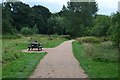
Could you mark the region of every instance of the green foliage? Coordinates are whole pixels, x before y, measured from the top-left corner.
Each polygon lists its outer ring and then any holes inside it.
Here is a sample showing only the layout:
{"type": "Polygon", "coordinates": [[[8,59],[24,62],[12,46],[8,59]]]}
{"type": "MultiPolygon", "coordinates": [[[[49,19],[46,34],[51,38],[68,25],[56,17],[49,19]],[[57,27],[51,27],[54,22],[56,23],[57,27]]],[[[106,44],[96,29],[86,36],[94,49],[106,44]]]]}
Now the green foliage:
{"type": "Polygon", "coordinates": [[[37,24],[35,24],[33,28],[32,29],[32,30],[34,33],[35,34],[39,33],[39,31],[37,27],[37,24]]]}
{"type": "MultiPolygon", "coordinates": [[[[106,62],[101,62],[90,59],[86,57],[85,58],[84,51],[85,51],[84,46],[77,43],[78,42],[73,42],[73,52],[75,57],[78,61],[80,64],[80,65],[88,76],[88,78],[92,78],[94,80],[98,80],[98,78],[103,79],[101,80],[105,79],[104,80],[112,78],[110,79],[113,79],[117,80],[117,79],[119,75],[118,74],[118,66],[119,64],[118,63],[106,62]]],[[[112,49],[110,50],[109,48],[108,50],[112,51],[112,49]]]]}
{"type": "Polygon", "coordinates": [[[112,24],[110,28],[109,29],[108,33],[111,37],[111,40],[113,40],[115,46],[119,46],[120,42],[120,33],[119,35],[120,27],[120,13],[119,12],[117,13],[112,15],[112,24]]]}
{"type": "Polygon", "coordinates": [[[101,41],[99,38],[95,37],[81,37],[76,40],[81,44],[84,43],[100,43],[101,41]]]}
{"type": "Polygon", "coordinates": [[[7,8],[3,7],[2,10],[2,14],[5,14],[3,15],[2,16],[2,27],[3,25],[2,32],[4,34],[9,34],[7,33],[12,34],[14,33],[14,28],[12,28],[12,24],[11,23],[12,21],[11,14],[7,8]]]}
{"type": "Polygon", "coordinates": [[[71,39],[73,38],[69,35],[62,35],[60,36],[66,39],[71,39]]]}
{"type": "Polygon", "coordinates": [[[33,28],[33,27],[35,24],[38,29],[39,33],[44,34],[46,34],[47,31],[45,30],[48,30],[47,24],[47,20],[51,15],[50,11],[45,7],[39,5],[37,6],[33,6],[32,8],[27,4],[20,2],[8,2],[4,3],[1,3],[4,5],[3,10],[3,27],[4,25],[3,32],[6,33],[10,33],[15,32],[12,30],[16,29],[14,30],[20,31],[23,27],[24,26],[30,26],[28,27],[33,28]]]}
{"type": "Polygon", "coordinates": [[[111,18],[109,16],[101,15],[97,15],[94,20],[94,26],[90,31],[91,34],[95,36],[101,36],[99,37],[103,36],[107,36],[107,32],[109,28],[111,25],[111,18]]]}
{"type": "Polygon", "coordinates": [[[84,44],[85,46],[85,56],[88,58],[90,58],[96,61],[105,62],[118,62],[118,52],[117,48],[113,47],[111,42],[103,42],[105,43],[97,44],[86,44],[88,45],[84,44]]]}
{"type": "Polygon", "coordinates": [[[93,17],[97,11],[97,6],[96,2],[75,2],[77,3],[73,2],[68,2],[67,8],[66,9],[64,5],[63,8],[61,12],[61,15],[65,17],[68,21],[67,32],[73,37],[80,36],[84,36],[88,34],[86,34],[87,32],[87,27],[93,26],[92,25],[92,21],[93,17]]]}
{"type": "Polygon", "coordinates": [[[36,6],[37,5],[34,6],[30,9],[32,9],[32,14],[33,24],[36,24],[37,29],[38,27],[38,32],[41,34],[47,34],[47,32],[49,29],[48,25],[47,27],[47,21],[49,17],[50,19],[51,13],[49,10],[48,8],[47,10],[47,8],[40,5],[36,6]]]}
{"type": "Polygon", "coordinates": [[[112,41],[110,37],[109,36],[107,37],[100,37],[100,39],[102,42],[111,41],[112,41]]]}
{"type": "Polygon", "coordinates": [[[65,33],[65,25],[64,18],[62,17],[52,17],[48,19],[48,25],[49,29],[48,30],[48,34],[60,34],[58,35],[63,34],[65,33]]]}
{"type": "Polygon", "coordinates": [[[36,30],[38,29],[31,29],[27,27],[23,27],[20,32],[21,34],[26,35],[26,36],[35,34],[37,31],[36,30]]]}

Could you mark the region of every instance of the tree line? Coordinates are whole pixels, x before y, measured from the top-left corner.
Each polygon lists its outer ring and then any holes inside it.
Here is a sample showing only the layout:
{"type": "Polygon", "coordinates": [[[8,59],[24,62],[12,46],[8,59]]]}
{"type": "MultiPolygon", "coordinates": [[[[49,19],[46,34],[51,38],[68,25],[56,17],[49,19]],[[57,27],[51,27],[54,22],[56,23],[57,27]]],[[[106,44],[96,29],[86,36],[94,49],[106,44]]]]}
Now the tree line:
{"type": "Polygon", "coordinates": [[[119,12],[115,13],[110,16],[103,15],[99,15],[97,14],[98,8],[98,6],[96,2],[68,2],[66,7],[64,4],[63,7],[60,12],[56,13],[51,13],[48,8],[45,7],[41,5],[35,5],[32,7],[31,7],[27,4],[20,2],[8,2],[6,3],[2,3],[2,24],[3,28],[2,33],[5,34],[14,34],[18,33],[27,34],[52,34],[65,35],[69,35],[72,37],[89,36],[106,37],[110,37],[118,46],[120,39],[120,34],[118,33],[120,30],[120,14],[119,12]]]}

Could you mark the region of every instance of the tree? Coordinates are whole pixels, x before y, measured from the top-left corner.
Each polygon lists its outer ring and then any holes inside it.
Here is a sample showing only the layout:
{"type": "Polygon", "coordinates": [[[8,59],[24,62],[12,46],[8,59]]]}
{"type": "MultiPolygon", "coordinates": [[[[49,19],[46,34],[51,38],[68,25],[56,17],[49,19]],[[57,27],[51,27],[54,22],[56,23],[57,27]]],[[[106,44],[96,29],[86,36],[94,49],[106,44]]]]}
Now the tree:
{"type": "Polygon", "coordinates": [[[120,33],[119,35],[120,29],[120,13],[118,11],[117,13],[112,15],[111,18],[112,16],[112,24],[110,28],[109,29],[109,34],[111,34],[111,38],[116,46],[120,46],[120,33]]]}
{"type": "Polygon", "coordinates": [[[58,35],[62,34],[65,34],[65,25],[64,18],[63,17],[59,17],[55,16],[57,17],[52,17],[48,19],[48,26],[49,30],[48,28],[48,34],[60,34],[58,35]]]}
{"type": "Polygon", "coordinates": [[[37,6],[32,7],[32,11],[33,15],[32,13],[32,18],[34,25],[37,24],[37,28],[38,28],[40,34],[46,34],[46,33],[48,29],[47,25],[47,21],[48,19],[51,15],[50,11],[45,7],[39,5],[37,6]]]}
{"type": "Polygon", "coordinates": [[[31,7],[30,9],[29,5],[26,4],[21,2],[14,2],[8,5],[12,6],[11,7],[11,11],[13,19],[14,23],[13,21],[13,25],[19,32],[21,30],[23,26],[27,26],[32,27],[33,25],[31,18],[31,7]]]}
{"type": "Polygon", "coordinates": [[[11,24],[13,20],[12,19],[11,14],[7,6],[6,8],[3,3],[2,12],[2,33],[5,34],[14,34],[14,30],[15,30],[12,26],[12,24],[11,24]]]}
{"type": "Polygon", "coordinates": [[[109,27],[110,29],[111,23],[111,18],[109,16],[101,15],[97,15],[94,19],[94,26],[91,30],[91,34],[95,36],[107,36],[109,34],[107,34],[109,27]]]}
{"type": "Polygon", "coordinates": [[[93,21],[94,16],[95,16],[98,9],[97,10],[97,6],[96,2],[68,2],[67,8],[63,7],[62,14],[63,17],[66,17],[69,23],[69,25],[68,23],[69,27],[67,29],[71,36],[83,36],[87,35],[86,33],[88,32],[86,32],[88,28],[89,27],[93,26],[92,19],[93,21]]]}

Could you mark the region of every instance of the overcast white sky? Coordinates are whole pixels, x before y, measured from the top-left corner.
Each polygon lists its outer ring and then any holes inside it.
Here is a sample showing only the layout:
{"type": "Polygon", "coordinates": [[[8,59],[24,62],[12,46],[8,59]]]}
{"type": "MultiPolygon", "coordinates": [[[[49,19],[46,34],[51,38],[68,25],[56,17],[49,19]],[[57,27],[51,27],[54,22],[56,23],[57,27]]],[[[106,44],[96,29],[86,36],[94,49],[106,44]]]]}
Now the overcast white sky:
{"type": "MultiPolygon", "coordinates": [[[[52,13],[59,12],[62,8],[63,4],[66,5],[67,5],[67,1],[70,1],[68,0],[19,0],[21,1],[30,5],[30,6],[37,5],[42,5],[48,8],[49,8],[49,9],[52,13]]],[[[101,14],[110,15],[110,14],[115,12],[118,11],[118,3],[120,0],[94,0],[98,3],[98,7],[99,9],[98,14],[101,14]]]]}

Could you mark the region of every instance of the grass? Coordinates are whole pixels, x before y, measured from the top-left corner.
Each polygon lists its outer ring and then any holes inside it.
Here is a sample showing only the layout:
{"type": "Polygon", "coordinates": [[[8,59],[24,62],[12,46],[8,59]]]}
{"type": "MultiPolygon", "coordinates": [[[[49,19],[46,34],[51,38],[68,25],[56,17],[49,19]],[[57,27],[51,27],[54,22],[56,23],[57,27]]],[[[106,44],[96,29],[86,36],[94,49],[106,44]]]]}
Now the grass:
{"type": "Polygon", "coordinates": [[[0,38],[5,39],[17,39],[23,37],[20,35],[2,35],[2,37],[0,37],[0,38]]]}
{"type": "Polygon", "coordinates": [[[104,62],[118,62],[118,49],[113,46],[112,43],[113,42],[108,41],[100,44],[86,44],[88,45],[84,44],[85,46],[85,56],[88,58],[90,58],[97,61],[104,62]]]}
{"type": "Polygon", "coordinates": [[[60,44],[65,41],[69,39],[66,39],[60,36],[56,36],[50,35],[52,36],[44,35],[32,35],[34,36],[24,37],[23,37],[19,39],[3,39],[2,42],[3,45],[2,46],[3,50],[2,55],[3,63],[9,62],[15,60],[21,56],[22,56],[22,55],[20,50],[27,49],[28,44],[34,41],[35,40],[36,40],[41,43],[42,46],[43,44],[43,48],[52,48],[59,45],[60,44]]]}
{"type": "Polygon", "coordinates": [[[102,62],[96,61],[90,58],[87,58],[84,53],[85,53],[85,49],[83,45],[78,44],[78,42],[74,42],[72,43],[73,45],[73,52],[75,57],[78,61],[87,75],[88,75],[89,78],[95,78],[93,79],[98,78],[118,78],[118,63],[116,62],[117,63],[109,62],[102,62]]]}
{"type": "Polygon", "coordinates": [[[83,37],[77,38],[77,40],[80,44],[85,43],[100,43],[101,41],[99,38],[91,36],[85,36],[87,37],[83,37]]]}
{"type": "Polygon", "coordinates": [[[4,79],[5,78],[28,78],[34,70],[39,62],[47,53],[21,53],[23,54],[20,58],[15,61],[11,62],[6,65],[4,65],[3,70],[2,68],[3,71],[3,75],[2,73],[4,79]]]}
{"type": "Polygon", "coordinates": [[[30,75],[36,67],[36,66],[41,59],[46,55],[46,53],[42,53],[38,54],[34,53],[23,53],[19,50],[27,49],[28,44],[36,40],[41,43],[42,46],[43,44],[43,48],[52,48],[57,46],[68,39],[65,38],[65,36],[51,35],[31,35],[33,36],[28,36],[26,37],[22,36],[21,38],[17,38],[13,39],[14,38],[8,39],[9,38],[2,39],[2,60],[3,66],[2,64],[3,72],[3,78],[26,78],[30,76],[30,75]]]}

